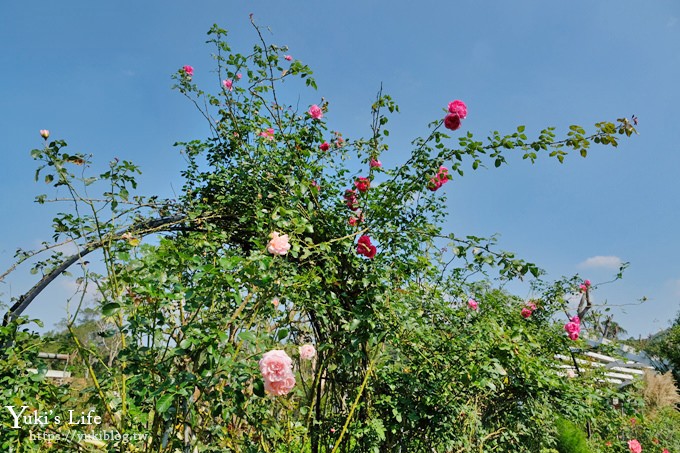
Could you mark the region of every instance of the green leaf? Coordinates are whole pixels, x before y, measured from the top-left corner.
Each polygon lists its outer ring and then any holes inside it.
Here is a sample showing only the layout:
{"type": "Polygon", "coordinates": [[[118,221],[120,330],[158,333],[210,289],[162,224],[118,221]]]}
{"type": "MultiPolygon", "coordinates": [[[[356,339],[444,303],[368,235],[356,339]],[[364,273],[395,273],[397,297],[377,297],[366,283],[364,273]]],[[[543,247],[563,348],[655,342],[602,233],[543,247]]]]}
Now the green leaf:
{"type": "Polygon", "coordinates": [[[108,317],[112,315],[119,309],[121,305],[120,304],[115,302],[111,302],[111,303],[104,304],[101,309],[103,316],[108,317]]]}
{"type": "Polygon", "coordinates": [[[156,409],[158,413],[162,414],[166,412],[170,407],[172,404],[174,398],[174,394],[165,394],[157,401],[156,405],[156,409]]]}

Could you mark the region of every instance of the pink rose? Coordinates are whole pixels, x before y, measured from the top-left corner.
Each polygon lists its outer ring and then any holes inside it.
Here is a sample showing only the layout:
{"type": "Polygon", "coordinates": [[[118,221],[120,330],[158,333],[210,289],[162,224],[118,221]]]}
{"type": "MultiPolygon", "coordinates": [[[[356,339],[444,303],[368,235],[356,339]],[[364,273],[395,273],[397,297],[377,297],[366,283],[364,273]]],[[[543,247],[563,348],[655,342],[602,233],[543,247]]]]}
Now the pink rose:
{"type": "Polygon", "coordinates": [[[454,100],[454,101],[449,103],[448,107],[449,113],[457,115],[461,119],[465,119],[467,115],[467,108],[466,104],[462,101],[458,100],[454,100]]]}
{"type": "Polygon", "coordinates": [[[194,73],[194,69],[192,66],[186,65],[185,64],[182,69],[187,76],[192,77],[194,73]]]}
{"type": "Polygon", "coordinates": [[[317,104],[313,105],[309,108],[308,112],[312,118],[317,119],[321,119],[323,116],[323,112],[321,108],[317,105],[315,105],[317,104]]]}
{"type": "Polygon", "coordinates": [[[292,372],[292,360],[286,353],[284,350],[272,350],[263,354],[263,355],[259,362],[259,367],[262,375],[265,380],[274,381],[280,381],[286,379],[292,372]]]}
{"type": "Polygon", "coordinates": [[[478,304],[474,299],[470,298],[468,301],[468,306],[473,310],[478,310],[478,304]]]}
{"type": "Polygon", "coordinates": [[[628,441],[628,446],[630,450],[631,453],[641,453],[642,451],[642,447],[639,442],[638,440],[634,439],[628,441]]]}
{"type": "Polygon", "coordinates": [[[301,359],[304,360],[310,360],[315,357],[316,353],[316,351],[313,345],[311,344],[306,344],[304,345],[299,347],[299,354],[301,359]]]}
{"type": "Polygon", "coordinates": [[[233,87],[233,82],[231,79],[227,79],[222,81],[223,86],[229,91],[232,91],[233,87]]]}
{"type": "Polygon", "coordinates": [[[259,366],[264,382],[265,391],[275,396],[281,396],[290,392],[295,385],[295,379],[292,369],[292,361],[285,351],[281,350],[272,350],[265,353],[259,361],[259,366]]]}
{"type": "Polygon", "coordinates": [[[286,61],[290,61],[292,60],[292,56],[290,55],[285,55],[284,58],[286,61]]]}
{"type": "Polygon", "coordinates": [[[355,211],[359,209],[359,205],[358,200],[356,193],[353,189],[348,189],[347,191],[346,189],[344,196],[345,202],[349,209],[355,211]]]}
{"type": "Polygon", "coordinates": [[[348,221],[349,225],[352,226],[356,226],[358,223],[358,218],[353,216],[348,221]]]}
{"type": "Polygon", "coordinates": [[[373,259],[377,251],[376,247],[373,245],[371,243],[370,237],[367,235],[362,235],[358,241],[357,249],[357,253],[365,256],[369,258],[369,259],[373,259]]]}
{"type": "Polygon", "coordinates": [[[355,187],[362,193],[366,193],[370,186],[370,180],[367,178],[363,177],[359,177],[354,183],[355,187]]]}
{"type": "Polygon", "coordinates": [[[319,149],[324,152],[329,150],[330,149],[330,145],[329,143],[324,141],[320,146],[319,144],[319,149]]]}
{"type": "Polygon", "coordinates": [[[242,78],[242,74],[241,73],[237,73],[236,75],[236,79],[239,80],[242,78]]]}
{"type": "Polygon", "coordinates": [[[532,314],[532,310],[526,307],[523,307],[521,311],[521,316],[524,318],[529,318],[532,314]]]}
{"type": "Polygon", "coordinates": [[[295,377],[291,374],[282,379],[278,381],[273,381],[265,380],[264,383],[265,391],[274,396],[282,396],[288,394],[294,387],[296,383],[295,377]]]}
{"type": "Polygon", "coordinates": [[[581,292],[586,292],[588,288],[585,284],[581,284],[580,286],[579,284],[579,288],[581,292]]]}
{"type": "Polygon", "coordinates": [[[371,168],[380,168],[382,167],[382,163],[380,161],[373,158],[372,157],[369,164],[371,168]]]}
{"type": "Polygon", "coordinates": [[[442,185],[449,181],[448,169],[444,166],[440,166],[438,173],[434,177],[430,179],[430,181],[427,186],[428,190],[434,191],[438,190],[442,185]]]}
{"type": "Polygon", "coordinates": [[[343,137],[339,136],[338,136],[335,141],[335,145],[337,148],[341,148],[344,145],[345,141],[343,137]]]}
{"type": "Polygon", "coordinates": [[[274,308],[278,308],[280,302],[279,298],[273,298],[271,302],[274,307],[274,308]]]}
{"type": "Polygon", "coordinates": [[[311,186],[317,189],[318,191],[320,188],[320,184],[314,180],[311,181],[311,186]]]}
{"type": "Polygon", "coordinates": [[[449,114],[445,117],[444,122],[444,124],[447,129],[454,130],[454,131],[460,128],[461,124],[461,120],[459,116],[456,114],[449,114]]]}
{"type": "Polygon", "coordinates": [[[42,138],[44,138],[46,140],[48,139],[50,134],[49,130],[40,130],[39,132],[42,138]]]}
{"type": "Polygon", "coordinates": [[[569,335],[567,336],[571,339],[570,340],[574,341],[578,340],[579,336],[579,332],[571,332],[567,334],[569,335]]]}
{"type": "Polygon", "coordinates": [[[590,280],[585,280],[584,283],[585,286],[590,287],[591,285],[591,284],[590,280]]]}
{"type": "Polygon", "coordinates": [[[289,243],[289,238],[287,234],[282,235],[275,231],[270,234],[270,240],[267,246],[268,252],[275,255],[286,255],[291,247],[289,243]]]}
{"type": "Polygon", "coordinates": [[[270,141],[274,140],[274,130],[273,128],[269,128],[264,131],[260,132],[258,135],[270,141]]]}

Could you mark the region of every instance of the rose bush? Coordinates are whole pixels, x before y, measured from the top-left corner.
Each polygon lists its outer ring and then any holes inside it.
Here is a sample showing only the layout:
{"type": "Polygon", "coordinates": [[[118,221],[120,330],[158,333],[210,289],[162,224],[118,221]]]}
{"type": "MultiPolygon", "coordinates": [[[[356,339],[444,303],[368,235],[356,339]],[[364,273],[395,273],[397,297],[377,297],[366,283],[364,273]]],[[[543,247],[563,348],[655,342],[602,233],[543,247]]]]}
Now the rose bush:
{"type": "MultiPolygon", "coordinates": [[[[130,162],[111,162],[109,170],[93,178],[71,170],[74,164],[90,170],[90,157],[66,152],[66,142],[55,140],[32,152],[48,184],[68,188],[79,215],[66,211],[55,218],[55,244],[64,239],[81,247],[73,263],[94,250],[102,250],[107,275],[99,276],[83,268],[82,282],[98,285],[102,316],[112,326],[101,334],[118,339],[122,347],[108,367],[97,350],[73,341],[76,354],[85,365],[88,385],[82,392],[118,433],[143,432],[149,436],[145,442],[111,442],[108,451],[385,451],[398,448],[410,451],[539,451],[555,444],[554,414],[585,420],[606,406],[610,391],[567,379],[554,362],[556,353],[568,353],[570,343],[552,317],[564,307],[567,290],[553,287],[541,292],[540,310],[471,276],[505,279],[541,276],[538,266],[496,249],[494,239],[443,233],[444,191],[434,193],[468,165],[475,170],[488,161],[497,167],[506,163],[504,153],[513,149],[532,162],[544,153],[562,162],[570,149],[585,156],[591,143],[616,145],[620,135],[629,136],[635,131],[627,119],[598,123],[591,134],[573,125],[564,139],[556,139],[552,127],[530,140],[521,125],[509,135],[492,134],[486,143],[477,141],[471,131],[451,137],[444,129],[459,130],[468,108],[462,101],[450,102],[448,112],[433,121],[425,138],[415,138],[411,154],[402,164],[389,168],[380,163],[389,115],[399,109],[391,98],[381,92],[371,107],[372,129],[369,139],[347,139],[327,126],[332,110],[327,102],[299,112],[278,89],[285,78],[288,89],[317,88],[310,69],[282,47],[267,44],[255,27],[260,42],[245,54],[234,52],[226,42],[227,32],[215,26],[209,33],[218,66],[216,84],[205,92],[196,85],[193,75],[208,72],[185,65],[175,75],[176,89],[197,105],[205,106],[211,137],[179,144],[187,159],[182,190],[177,200],[130,196],[138,169],[130,162]],[[102,198],[87,198],[83,186],[93,191],[102,182],[102,198]],[[128,239],[156,235],[156,241],[130,243],[128,239]],[[524,308],[532,310],[531,317],[517,316],[524,308]],[[301,360],[292,362],[296,348],[301,360]]],[[[36,265],[48,278],[64,272],[58,258],[36,265]]],[[[21,298],[6,320],[17,318],[29,298],[21,298]]],[[[69,451],[75,446],[64,440],[58,447],[69,451]]],[[[566,330],[570,336],[579,331],[573,326],[566,330]]]]}

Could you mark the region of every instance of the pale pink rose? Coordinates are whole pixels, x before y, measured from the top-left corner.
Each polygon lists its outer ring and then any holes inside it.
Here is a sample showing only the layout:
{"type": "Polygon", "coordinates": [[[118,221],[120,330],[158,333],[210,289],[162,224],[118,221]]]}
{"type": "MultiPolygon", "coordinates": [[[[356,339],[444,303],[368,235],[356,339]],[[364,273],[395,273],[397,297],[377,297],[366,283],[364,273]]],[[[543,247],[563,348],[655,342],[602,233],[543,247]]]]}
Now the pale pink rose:
{"type": "Polygon", "coordinates": [[[473,310],[478,310],[478,304],[474,299],[470,298],[468,301],[468,306],[473,310]]]}
{"type": "Polygon", "coordinates": [[[380,161],[373,158],[370,161],[370,167],[373,168],[380,168],[382,167],[382,163],[380,161]]]}
{"type": "Polygon", "coordinates": [[[194,73],[194,69],[192,66],[186,65],[182,67],[182,69],[187,76],[192,77],[194,73]]]}
{"type": "Polygon", "coordinates": [[[270,380],[281,380],[288,376],[290,370],[292,370],[292,360],[284,350],[275,349],[264,353],[259,362],[259,368],[264,378],[270,380]]]}
{"type": "Polygon", "coordinates": [[[39,132],[41,136],[42,137],[46,140],[48,139],[50,134],[49,130],[40,130],[39,132]]]}
{"type": "Polygon", "coordinates": [[[304,360],[311,360],[316,355],[316,351],[313,345],[311,344],[306,344],[299,347],[299,354],[301,359],[304,360]]]}
{"type": "Polygon", "coordinates": [[[465,119],[467,115],[467,108],[466,104],[462,101],[458,100],[454,100],[454,101],[449,103],[448,109],[451,114],[459,115],[460,119],[465,119]]]}
{"type": "Polygon", "coordinates": [[[237,73],[236,75],[236,79],[239,80],[242,78],[242,74],[241,73],[237,73]]]}
{"type": "Polygon", "coordinates": [[[323,112],[321,108],[317,105],[315,105],[317,104],[313,105],[309,108],[308,112],[312,118],[317,119],[321,119],[323,116],[323,112]]]}
{"type": "Polygon", "coordinates": [[[275,255],[286,255],[291,247],[289,243],[289,238],[287,234],[282,235],[275,231],[270,234],[270,240],[267,247],[268,252],[275,255]]]}
{"type": "Polygon", "coordinates": [[[274,308],[277,308],[279,306],[280,302],[279,298],[275,298],[270,302],[273,304],[274,308]]]}
{"type": "Polygon", "coordinates": [[[634,439],[628,441],[628,446],[630,450],[631,453],[641,453],[642,451],[642,447],[638,440],[634,439]]]}
{"type": "Polygon", "coordinates": [[[284,58],[287,61],[291,61],[293,59],[291,55],[285,55],[284,58]]]}
{"type": "Polygon", "coordinates": [[[222,81],[223,86],[229,91],[232,91],[233,87],[233,82],[231,79],[227,79],[222,81]]]}
{"type": "Polygon", "coordinates": [[[295,379],[292,370],[292,359],[282,350],[272,350],[265,353],[259,361],[259,367],[264,380],[265,390],[269,393],[275,396],[280,396],[289,393],[295,385],[295,379]]]}
{"type": "Polygon", "coordinates": [[[288,375],[284,379],[276,381],[270,381],[265,379],[264,382],[265,391],[274,396],[282,396],[288,394],[294,387],[296,383],[295,378],[292,373],[288,375]]]}
{"type": "Polygon", "coordinates": [[[568,369],[566,372],[567,377],[570,378],[575,378],[576,376],[576,375],[573,369],[568,369]]]}

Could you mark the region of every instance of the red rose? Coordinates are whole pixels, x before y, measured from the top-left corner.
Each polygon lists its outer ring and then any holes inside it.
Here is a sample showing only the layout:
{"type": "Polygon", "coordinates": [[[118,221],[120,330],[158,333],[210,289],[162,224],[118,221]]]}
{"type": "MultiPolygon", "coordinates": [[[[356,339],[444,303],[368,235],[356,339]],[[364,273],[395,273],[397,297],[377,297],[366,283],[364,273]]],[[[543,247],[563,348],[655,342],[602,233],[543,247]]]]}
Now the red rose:
{"type": "Polygon", "coordinates": [[[363,177],[359,177],[355,182],[354,184],[359,191],[363,193],[364,193],[369,189],[370,185],[370,180],[367,178],[363,177]]]}
{"type": "Polygon", "coordinates": [[[359,238],[357,246],[357,253],[365,256],[371,259],[373,259],[375,255],[377,250],[375,246],[371,244],[370,236],[364,235],[359,238]]]}
{"type": "Polygon", "coordinates": [[[461,124],[461,119],[459,115],[457,114],[450,113],[445,117],[444,122],[445,127],[451,130],[456,130],[460,128],[461,124]]]}

